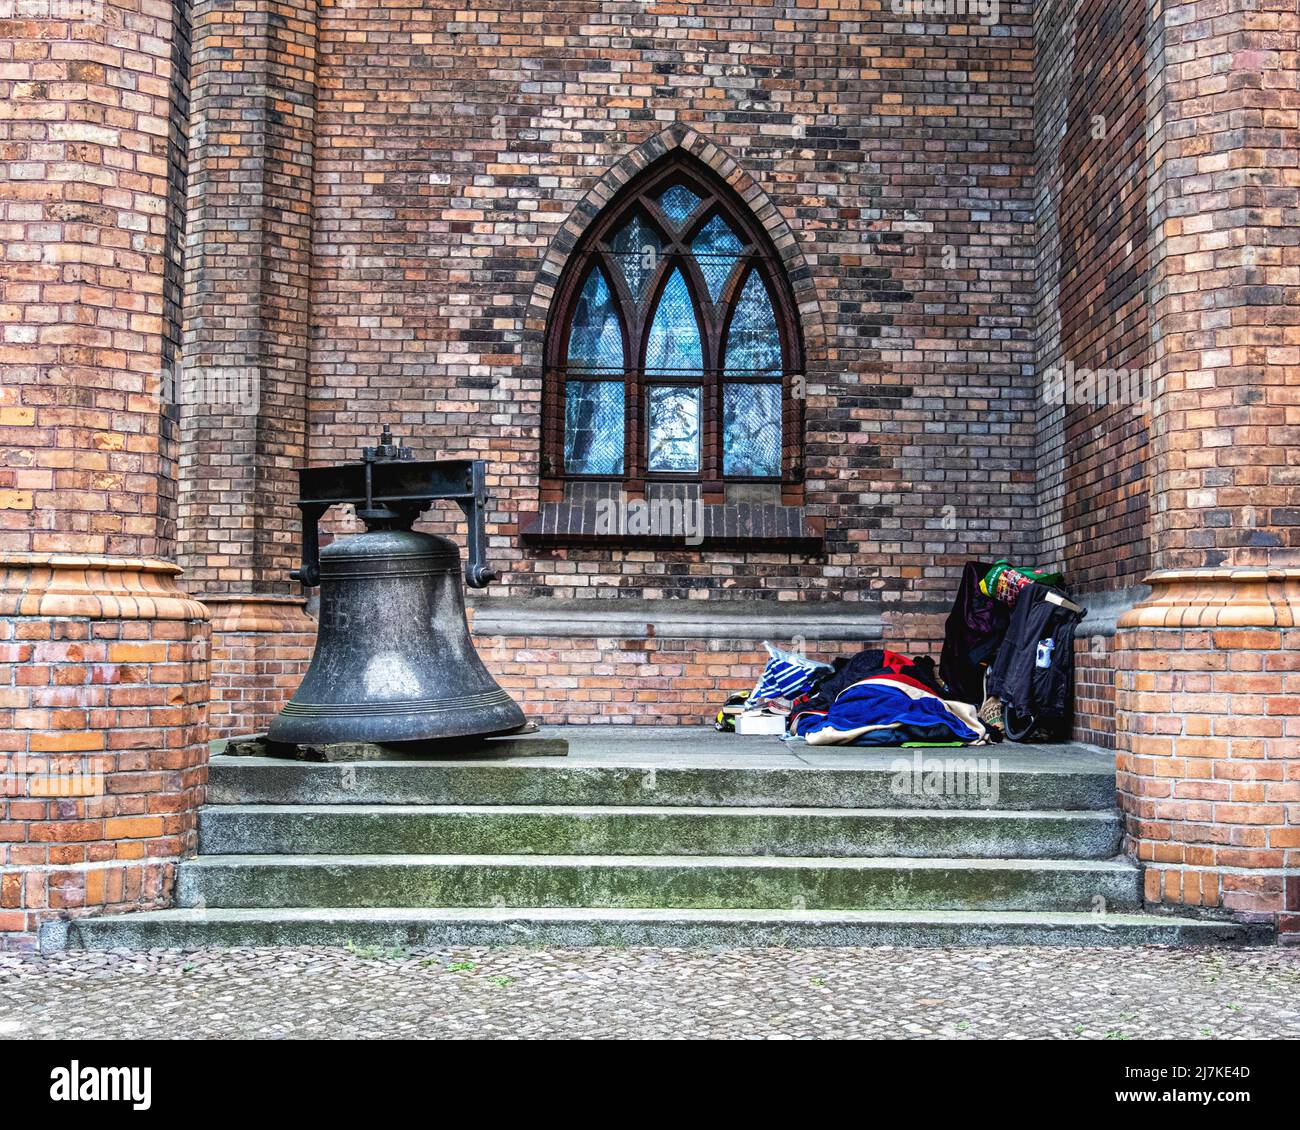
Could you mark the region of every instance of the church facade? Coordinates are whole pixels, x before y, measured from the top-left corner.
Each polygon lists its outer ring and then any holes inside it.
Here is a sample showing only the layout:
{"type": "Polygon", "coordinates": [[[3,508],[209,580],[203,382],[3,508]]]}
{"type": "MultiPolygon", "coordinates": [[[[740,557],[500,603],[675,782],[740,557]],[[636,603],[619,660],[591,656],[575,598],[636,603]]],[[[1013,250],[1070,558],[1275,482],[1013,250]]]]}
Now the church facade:
{"type": "MultiPolygon", "coordinates": [[[[698,724],[755,679],[767,641],[825,659],[869,645],[936,657],[959,576],[970,559],[1057,568],[1088,613],[1077,646],[1076,739],[1115,749],[1128,852],[1146,865],[1146,900],[1271,921],[1300,934],[1300,95],[1295,4],[1060,0],[954,3],[836,0],[774,5],[607,0],[357,3],[310,0],[54,0],[5,21],[3,153],[5,365],[0,414],[0,758],[7,758],[0,929],[21,940],[51,913],[165,903],[173,861],[192,851],[210,738],[263,731],[300,679],[316,636],[309,594],[288,575],[299,559],[296,469],[354,460],[386,425],[420,457],[483,458],[490,467],[489,552],[503,579],[472,602],[474,636],[487,666],[530,715],[552,723],[698,724]]],[[[424,526],[455,536],[452,509],[424,526]]]]}

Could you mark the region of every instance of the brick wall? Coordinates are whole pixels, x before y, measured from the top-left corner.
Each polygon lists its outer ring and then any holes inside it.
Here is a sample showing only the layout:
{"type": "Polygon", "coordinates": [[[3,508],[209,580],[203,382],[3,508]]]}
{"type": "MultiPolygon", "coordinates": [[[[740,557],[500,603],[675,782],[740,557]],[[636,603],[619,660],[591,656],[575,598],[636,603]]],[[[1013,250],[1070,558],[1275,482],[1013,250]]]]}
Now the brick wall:
{"type": "Polygon", "coordinates": [[[300,587],[287,576],[299,554],[296,470],[307,460],[305,403],[308,353],[317,14],[315,0],[256,0],[236,5],[217,0],[196,0],[193,11],[192,128],[184,310],[179,556],[192,591],[212,600],[212,735],[261,731],[296,686],[310,657],[314,626],[292,599],[300,587]]]}
{"type": "Polygon", "coordinates": [[[1294,372],[1300,353],[1300,253],[1291,219],[1300,205],[1300,59],[1297,54],[1300,13],[1284,0],[1225,5],[1192,0],[1159,8],[1148,63],[1161,99],[1150,141],[1162,158],[1152,186],[1152,270],[1148,297],[1158,378],[1151,414],[1153,596],[1119,620],[1117,730],[1128,847],[1147,862],[1147,898],[1154,903],[1205,905],[1277,920],[1285,938],[1299,938],[1300,884],[1296,884],[1296,801],[1300,794],[1300,703],[1295,694],[1295,627],[1300,621],[1300,483],[1293,458],[1300,425],[1294,372]]]}
{"type": "Polygon", "coordinates": [[[1038,464],[1043,562],[1064,564],[1076,591],[1114,589],[1139,582],[1149,567],[1148,412],[1144,375],[1149,372],[1150,337],[1145,290],[1149,268],[1147,224],[1146,76],[1147,0],[1050,0],[1036,7],[1035,128],[1039,159],[1035,185],[1037,269],[1038,464]],[[1090,380],[1107,371],[1122,371],[1128,379],[1090,380]]]}
{"type": "MultiPolygon", "coordinates": [[[[569,638],[559,637],[500,636],[475,640],[478,651],[500,684],[515,697],[527,716],[551,723],[578,724],[644,723],[656,725],[697,725],[710,723],[730,694],[751,691],[769,656],[750,639],[668,639],[613,637],[569,638]]],[[[809,657],[829,661],[839,654],[855,654],[861,643],[824,644],[809,652],[809,657]]],[[[787,646],[789,641],[772,641],[787,646]]]]}
{"type": "Polygon", "coordinates": [[[204,599],[210,614],[211,636],[209,735],[213,739],[264,732],[301,682],[312,657],[316,639],[316,623],[305,614],[302,601],[291,597],[263,596],[217,596],[204,599]]]}
{"type": "Polygon", "coordinates": [[[169,904],[174,863],[196,847],[196,814],[206,779],[207,628],[204,608],[175,589],[176,566],[120,558],[0,556],[0,875],[0,945],[32,945],[38,923],[51,916],[169,904]]]}
{"type": "Polygon", "coordinates": [[[168,208],[173,131],[183,120],[183,79],[175,73],[171,47],[175,10],[141,0],[49,5],[48,11],[65,19],[0,19],[0,220],[4,226],[4,255],[0,270],[0,308],[4,313],[0,399],[0,551],[166,556],[175,541],[175,423],[159,407],[167,326],[164,296],[165,264],[177,238],[168,208]]]}
{"type": "Polygon", "coordinates": [[[1115,748],[1115,652],[1113,635],[1092,634],[1075,638],[1075,711],[1073,739],[1110,749],[1115,748]]]}
{"type": "Polygon", "coordinates": [[[710,723],[730,694],[751,691],[769,657],[763,641],[826,663],[866,648],[891,647],[892,639],[911,639],[914,653],[938,656],[942,641],[942,616],[886,617],[882,623],[863,620],[856,634],[841,624],[834,631],[814,618],[771,626],[760,635],[724,626],[745,618],[720,614],[707,635],[691,635],[688,621],[676,620],[670,628],[656,621],[654,610],[646,611],[645,622],[575,634],[573,629],[546,632],[541,624],[526,632],[479,631],[486,614],[482,605],[475,613],[475,646],[498,682],[519,702],[527,716],[551,724],[610,724],[696,725],[710,723]]]}
{"type": "Polygon", "coordinates": [[[1294,878],[1300,863],[1300,637],[1300,572],[1287,582],[1255,576],[1247,586],[1225,569],[1209,579],[1157,585],[1157,600],[1135,614],[1116,657],[1118,721],[1124,739],[1117,759],[1120,806],[1127,816],[1125,849],[1145,864],[1146,899],[1150,902],[1219,908],[1257,919],[1277,918],[1283,934],[1300,936],[1300,908],[1294,878]]]}
{"type": "Polygon", "coordinates": [[[192,590],[202,593],[294,593],[298,586],[287,576],[297,554],[296,469],[306,461],[305,393],[308,344],[308,280],[310,265],[316,14],[315,1],[231,3],[197,0],[193,5],[192,129],[184,313],[182,480],[180,557],[192,590]]]}
{"type": "MultiPolygon", "coordinates": [[[[493,472],[492,552],[506,574],[500,594],[524,598],[846,602],[931,615],[946,609],[968,556],[1028,558],[1040,544],[1085,588],[1111,587],[1140,577],[1145,566],[1144,415],[1131,405],[1079,406],[1044,415],[1033,373],[1069,357],[1078,365],[1141,365],[1145,344],[1141,4],[1127,4],[1120,19],[1096,3],[1046,6],[1004,5],[992,27],[904,24],[889,11],[757,8],[742,15],[727,5],[549,5],[545,33],[530,23],[527,4],[432,12],[403,6],[332,12],[319,23],[311,92],[262,58],[280,48],[264,6],[251,15],[199,8],[196,101],[206,130],[233,123],[195,147],[197,231],[223,258],[194,268],[192,357],[210,360],[206,343],[254,361],[259,309],[276,316],[286,303],[237,281],[252,272],[267,183],[315,181],[310,422],[312,463],[352,458],[386,419],[422,454],[488,456],[493,472]],[[566,255],[600,207],[649,161],[674,146],[699,156],[752,204],[784,258],[801,310],[811,381],[805,432],[808,516],[825,534],[825,555],[526,545],[520,535],[539,505],[542,334],[566,255]],[[315,113],[315,154],[287,161],[272,154],[263,112],[223,66],[231,51],[315,113]],[[1032,176],[1035,144],[1052,157],[1032,176]],[[1122,46],[1122,68],[1099,65],[1122,46]]],[[[213,425],[192,432],[186,562],[208,588],[283,591],[285,514],[283,484],[251,485],[261,460],[242,439],[278,428],[281,405],[238,432],[213,425]],[[274,530],[270,546],[252,547],[253,528],[274,530]]],[[[1081,704],[1081,737],[1110,736],[1111,700],[1100,665],[1081,704]]],[[[927,640],[900,635],[885,642],[919,653],[927,640]]],[[[692,713],[711,705],[688,693],[692,713]]],[[[455,536],[455,520],[430,525],[455,536]]]]}
{"type": "MultiPolygon", "coordinates": [[[[1036,250],[1037,480],[1041,563],[1065,569],[1068,586],[1087,604],[1096,604],[1096,594],[1132,591],[1129,604],[1140,597],[1139,585],[1150,566],[1149,413],[1150,332],[1146,300],[1149,263],[1147,220],[1147,100],[1146,45],[1150,33],[1146,0],[1050,0],[1035,7],[1035,246],[1036,250]]],[[[1115,743],[1112,617],[1103,632],[1085,624],[1076,646],[1075,738],[1112,748],[1115,743]]]]}
{"type": "Polygon", "coordinates": [[[1031,31],[1027,3],[1003,3],[997,25],[906,25],[885,6],[568,3],[481,3],[466,11],[398,4],[332,10],[320,26],[317,81],[310,430],[313,463],[350,459],[386,419],[424,455],[476,455],[491,459],[496,500],[490,534],[509,592],[521,597],[844,600],[896,607],[950,602],[966,557],[1017,553],[1034,544],[1032,377],[1031,31]],[[517,538],[522,520],[537,509],[542,337],[548,300],[539,272],[577,207],[672,126],[669,144],[689,144],[752,200],[771,232],[792,231],[810,375],[805,444],[808,512],[826,523],[825,558],[775,553],[661,555],[627,549],[526,549],[517,538]]]}
{"type": "Polygon", "coordinates": [[[206,774],[207,627],[205,610],[176,588],[177,567],[163,560],[175,546],[176,424],[167,377],[178,339],[176,289],[186,92],[186,6],[113,0],[46,6],[53,19],[0,20],[0,310],[4,310],[0,401],[0,946],[31,946],[41,920],[95,910],[167,905],[174,862],[194,848],[195,818],[206,774]]]}
{"type": "MultiPolygon", "coordinates": [[[[909,24],[886,9],[713,4],[485,3],[467,11],[408,4],[328,9],[263,1],[243,6],[196,3],[186,368],[249,367],[262,383],[254,414],[185,406],[181,557],[199,590],[226,595],[287,593],[297,519],[286,470],[296,464],[307,284],[310,288],[308,456],[315,465],[353,458],[386,421],[423,456],[483,456],[491,461],[490,551],[506,576],[498,594],[520,599],[618,599],[855,604],[900,626],[946,611],[966,558],[1021,555],[1036,543],[1032,397],[1032,45],[1028,3],[1002,3],[997,23],[909,24]],[[824,553],[526,545],[521,535],[540,505],[541,349],[554,285],[569,250],[604,200],[652,157],[674,147],[708,165],[745,199],[784,259],[799,307],[808,363],[802,529],[825,533],[824,553]],[[306,199],[313,199],[307,262],[306,199]]],[[[296,641],[271,635],[237,640],[238,664],[216,664],[213,696],[230,728],[254,729],[270,701],[237,713],[252,681],[278,692],[277,676],[256,674],[255,648],[274,666],[296,641]]],[[[710,711],[714,695],[666,680],[693,716],[710,711]]],[[[885,642],[915,652],[934,646],[929,630],[885,642]]],[[[434,516],[429,528],[458,536],[455,510],[434,516]]],[[[748,660],[731,675],[741,685],[755,674],[748,660]]]]}
{"type": "Polygon", "coordinates": [[[1152,446],[1158,458],[1154,528],[1157,567],[1300,566],[1300,487],[1294,465],[1300,434],[1294,374],[1300,361],[1300,290],[1294,209],[1300,205],[1300,173],[1295,156],[1300,140],[1297,40],[1300,15],[1288,0],[1229,5],[1228,13],[1205,1],[1179,3],[1165,12],[1163,24],[1164,164],[1153,202],[1160,239],[1151,288],[1155,349],[1165,387],[1152,412],[1152,446]]]}

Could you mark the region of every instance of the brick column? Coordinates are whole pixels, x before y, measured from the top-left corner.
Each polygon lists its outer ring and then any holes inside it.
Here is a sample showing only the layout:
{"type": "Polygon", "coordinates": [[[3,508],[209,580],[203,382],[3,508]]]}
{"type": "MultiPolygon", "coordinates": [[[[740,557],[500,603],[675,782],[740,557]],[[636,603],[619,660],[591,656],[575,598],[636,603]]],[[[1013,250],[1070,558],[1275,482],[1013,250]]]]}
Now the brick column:
{"type": "Polygon", "coordinates": [[[164,378],[177,340],[174,281],[180,243],[177,202],[183,191],[187,40],[186,11],[140,0],[65,0],[41,12],[52,19],[0,20],[0,201],[5,231],[0,290],[4,329],[0,386],[0,947],[30,945],[42,919],[101,908],[126,909],[167,903],[174,862],[194,847],[196,811],[206,777],[206,611],[177,588],[178,567],[167,560],[174,550],[176,422],[164,378]]]}
{"type": "Polygon", "coordinates": [[[1119,620],[1117,703],[1120,790],[1129,851],[1146,864],[1146,894],[1149,902],[1200,906],[1279,923],[1283,936],[1300,937],[1300,477],[1294,456],[1300,441],[1300,257],[1293,220],[1300,206],[1300,95],[1296,52],[1300,18],[1292,0],[1199,0],[1153,6],[1150,29],[1148,134],[1154,169],[1153,270],[1149,285],[1155,365],[1152,406],[1153,595],[1119,620]]]}
{"type": "Polygon", "coordinates": [[[184,347],[180,558],[197,594],[220,602],[213,624],[213,737],[262,730],[297,685],[311,654],[316,625],[305,613],[302,590],[287,574],[297,561],[299,521],[295,471],[307,459],[306,410],[315,84],[316,16],[315,0],[196,0],[193,17],[192,136],[184,347]]]}

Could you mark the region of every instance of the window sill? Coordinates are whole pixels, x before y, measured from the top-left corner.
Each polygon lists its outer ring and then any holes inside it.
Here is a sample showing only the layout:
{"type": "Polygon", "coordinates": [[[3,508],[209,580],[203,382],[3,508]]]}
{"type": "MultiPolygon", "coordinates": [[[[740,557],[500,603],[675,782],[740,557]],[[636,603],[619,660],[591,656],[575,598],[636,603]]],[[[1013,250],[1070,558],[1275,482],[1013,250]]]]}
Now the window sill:
{"type": "Polygon", "coordinates": [[[803,507],[746,502],[705,505],[693,510],[654,510],[654,504],[631,504],[619,511],[598,500],[543,503],[536,515],[521,517],[521,537],[525,544],[536,546],[625,547],[673,550],[705,550],[732,549],[817,554],[823,550],[823,532],[819,518],[808,518],[803,507]]]}

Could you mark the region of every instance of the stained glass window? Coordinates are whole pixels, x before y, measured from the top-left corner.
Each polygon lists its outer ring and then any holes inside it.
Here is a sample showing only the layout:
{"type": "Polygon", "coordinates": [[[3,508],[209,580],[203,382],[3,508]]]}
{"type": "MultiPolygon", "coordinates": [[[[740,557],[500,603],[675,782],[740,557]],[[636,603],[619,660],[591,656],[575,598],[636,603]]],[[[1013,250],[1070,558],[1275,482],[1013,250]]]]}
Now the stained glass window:
{"type": "Polygon", "coordinates": [[[703,368],[703,350],[699,325],[686,281],[680,269],[674,269],[660,297],[648,334],[645,367],[647,373],[701,372],[703,368]]]}
{"type": "Polygon", "coordinates": [[[579,295],[574,313],[568,346],[567,363],[570,370],[623,370],[625,366],[622,336],[617,312],[608,283],[600,270],[592,272],[579,295]]]}
{"type": "Polygon", "coordinates": [[[725,479],[780,480],[793,461],[790,430],[801,425],[800,405],[784,393],[802,364],[794,301],[785,277],[774,269],[779,255],[765,231],[724,183],[683,153],[647,170],[600,215],[575,249],[557,293],[564,297],[550,324],[565,327],[566,338],[546,340],[547,456],[544,475],[636,479],[674,476],[711,484],[725,479]]]}
{"type": "Polygon", "coordinates": [[[640,215],[634,215],[630,221],[621,228],[611,241],[610,245],[615,259],[623,273],[634,302],[640,302],[646,285],[655,270],[662,251],[662,242],[654,229],[642,222],[640,215]]]}
{"type": "Polygon", "coordinates": [[[725,475],[741,477],[775,477],[781,473],[781,384],[725,384],[723,392],[723,470],[725,475]]]}
{"type": "Polygon", "coordinates": [[[568,474],[589,475],[622,474],[624,469],[625,388],[622,381],[569,381],[566,385],[565,418],[565,469],[568,474]]]}
{"type": "Polygon", "coordinates": [[[691,252],[699,265],[712,301],[717,302],[724,286],[740,256],[743,246],[740,240],[721,217],[715,214],[700,230],[691,245],[691,252]]]}
{"type": "Polygon", "coordinates": [[[679,227],[689,217],[701,200],[699,196],[683,185],[677,184],[666,190],[659,198],[659,205],[665,216],[679,227]]]}
{"type": "Polygon", "coordinates": [[[725,357],[726,372],[780,372],[782,365],[780,337],[775,315],[769,295],[757,271],[751,271],[741,291],[729,329],[725,357]]]}
{"type": "Polygon", "coordinates": [[[701,389],[697,386],[651,385],[648,391],[648,469],[653,472],[696,472],[700,465],[700,427],[701,389]]]}

